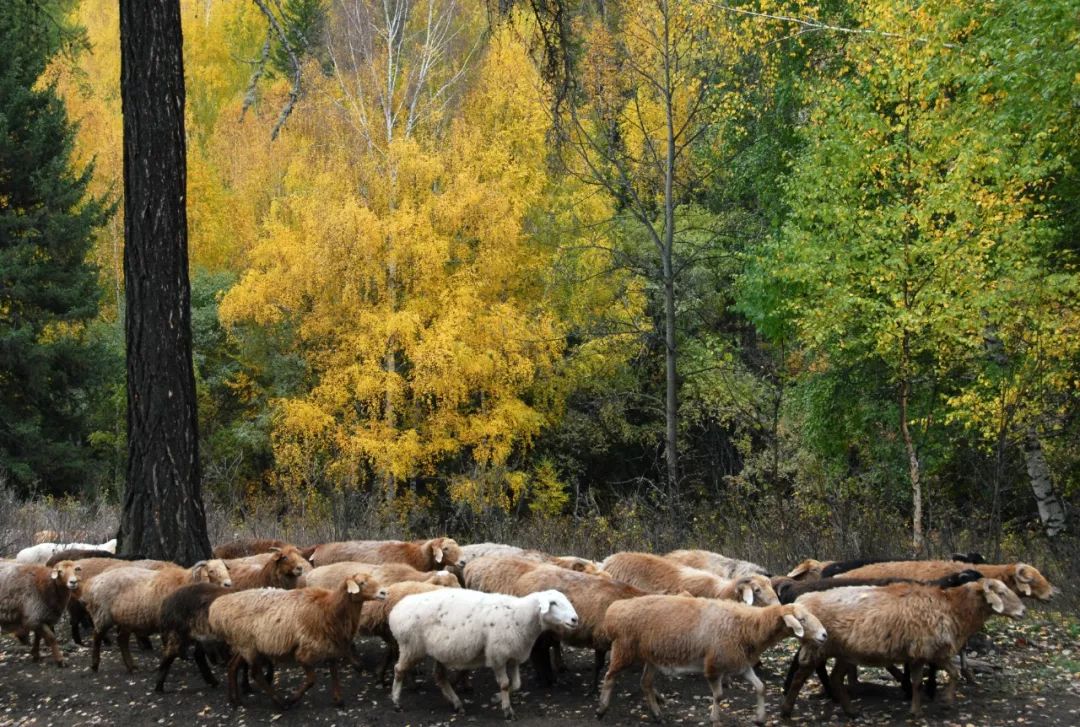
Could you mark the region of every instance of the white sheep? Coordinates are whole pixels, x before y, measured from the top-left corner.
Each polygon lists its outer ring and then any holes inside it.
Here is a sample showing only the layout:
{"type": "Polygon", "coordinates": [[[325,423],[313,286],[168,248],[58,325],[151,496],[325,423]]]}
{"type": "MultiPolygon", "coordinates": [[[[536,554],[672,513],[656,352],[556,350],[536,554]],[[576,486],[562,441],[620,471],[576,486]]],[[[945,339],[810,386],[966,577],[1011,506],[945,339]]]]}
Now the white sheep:
{"type": "Polygon", "coordinates": [[[562,593],[553,590],[543,591],[520,598],[461,589],[442,589],[406,597],[390,612],[389,625],[400,651],[394,674],[392,697],[395,707],[400,707],[402,682],[409,670],[426,656],[431,656],[436,663],[434,678],[441,691],[459,713],[464,711],[463,704],[447,680],[445,669],[471,669],[486,666],[493,670],[499,685],[502,710],[507,719],[514,718],[509,693],[520,688],[519,664],[527,658],[537,637],[546,629],[572,629],[577,626],[578,616],[569,601],[562,593]]]}
{"type": "Polygon", "coordinates": [[[61,544],[50,542],[41,543],[21,550],[16,556],[16,562],[23,563],[44,565],[58,551],[74,549],[79,549],[105,551],[115,553],[118,540],[112,539],[103,544],[71,543],[61,544]]]}

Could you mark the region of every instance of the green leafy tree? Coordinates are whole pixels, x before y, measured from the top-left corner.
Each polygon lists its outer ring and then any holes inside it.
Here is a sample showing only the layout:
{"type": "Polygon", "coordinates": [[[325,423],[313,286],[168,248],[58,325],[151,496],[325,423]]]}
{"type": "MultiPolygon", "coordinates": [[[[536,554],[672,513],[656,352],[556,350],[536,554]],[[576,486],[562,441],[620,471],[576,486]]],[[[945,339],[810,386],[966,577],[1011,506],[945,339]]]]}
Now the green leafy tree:
{"type": "Polygon", "coordinates": [[[22,1],[7,3],[0,17],[0,175],[0,469],[23,491],[38,484],[47,491],[61,491],[83,484],[92,466],[92,451],[87,442],[89,409],[106,354],[86,341],[85,324],[97,314],[99,294],[95,270],[86,261],[95,229],[104,223],[109,211],[102,202],[86,195],[91,170],[75,171],[71,162],[74,130],[53,87],[40,82],[51,59],[71,37],[54,22],[62,9],[54,4],[22,1]]]}

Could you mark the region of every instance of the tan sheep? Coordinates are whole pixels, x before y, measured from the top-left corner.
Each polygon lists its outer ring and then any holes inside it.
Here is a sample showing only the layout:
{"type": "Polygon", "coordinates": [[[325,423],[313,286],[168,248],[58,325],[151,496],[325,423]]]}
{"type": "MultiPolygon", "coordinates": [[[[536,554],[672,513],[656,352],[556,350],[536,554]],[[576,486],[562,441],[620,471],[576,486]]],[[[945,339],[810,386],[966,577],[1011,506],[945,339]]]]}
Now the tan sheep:
{"type": "Polygon", "coordinates": [[[302,556],[296,547],[288,544],[282,547],[271,546],[268,552],[224,561],[232,578],[233,586],[237,591],[253,588],[273,587],[287,589],[295,588],[303,575],[311,570],[311,566],[302,556]]]}
{"type": "Polygon", "coordinates": [[[654,595],[615,602],[608,610],[603,626],[612,642],[611,662],[604,679],[597,716],[602,717],[610,706],[616,674],[637,662],[644,665],[641,683],[650,711],[659,720],[661,715],[653,685],[656,672],[703,672],[713,695],[710,717],[714,725],[719,724],[723,676],[740,675],[752,684],[757,700],[754,722],[764,724],[765,714],[764,685],[752,669],[763,652],[787,636],[794,635],[804,643],[819,645],[826,642],[827,631],[809,609],[799,604],[777,605],[757,608],[734,602],[676,596],[654,595]]]}
{"type": "Polygon", "coordinates": [[[466,562],[471,562],[481,557],[512,557],[552,564],[572,570],[597,575],[607,576],[597,562],[588,559],[575,556],[553,556],[538,550],[528,550],[520,547],[498,543],[485,542],[487,543],[472,544],[461,547],[462,555],[466,562]]]}
{"type": "Polygon", "coordinates": [[[1000,564],[973,564],[955,561],[928,560],[930,561],[896,561],[875,563],[848,571],[843,574],[846,578],[879,578],[900,577],[923,581],[936,580],[969,569],[976,570],[986,578],[993,578],[1003,582],[1015,593],[1021,596],[1035,598],[1042,601],[1050,601],[1056,590],[1036,568],[1024,563],[1000,564]]]}
{"type": "Polygon", "coordinates": [[[440,570],[450,567],[463,568],[465,564],[459,545],[451,538],[442,537],[423,541],[347,541],[322,544],[313,548],[309,559],[313,565],[318,566],[344,561],[357,561],[381,564],[390,563],[405,563],[416,569],[425,571],[440,570]]]}
{"type": "MultiPolygon", "coordinates": [[[[951,660],[970,636],[979,630],[991,615],[1000,614],[1019,618],[1025,611],[1019,598],[1001,582],[993,579],[984,579],[953,588],[944,589],[930,585],[903,583],[885,586],[854,586],[804,594],[795,601],[811,610],[829,630],[830,640],[822,646],[804,647],[799,653],[799,665],[780,711],[784,717],[790,716],[799,691],[809,674],[831,657],[836,657],[837,663],[830,680],[832,693],[848,715],[855,714],[843,684],[851,665],[886,666],[907,662],[911,663],[911,683],[919,686],[925,665],[932,665],[945,670],[951,676],[944,702],[951,705],[960,673],[951,660]]],[[[913,688],[911,714],[917,718],[921,712],[921,689],[913,688]]]]}
{"type": "Polygon", "coordinates": [[[39,661],[40,642],[43,637],[51,650],[54,662],[59,668],[65,665],[53,630],[54,626],[63,614],[73,591],[79,587],[81,567],[76,561],[62,561],[52,566],[10,563],[0,564],[0,631],[5,629],[12,630],[16,635],[33,633],[34,637],[31,653],[34,661],[39,661]]]}
{"type": "Polygon", "coordinates": [[[228,560],[270,552],[272,548],[283,549],[289,544],[281,540],[269,538],[248,538],[239,539],[218,545],[213,548],[213,558],[228,560]]]}
{"type": "Polygon", "coordinates": [[[541,562],[532,559],[514,556],[486,556],[467,563],[463,571],[465,588],[491,593],[512,594],[515,583],[519,577],[541,566],[541,562]]]}
{"type": "Polygon", "coordinates": [[[836,561],[822,561],[814,559],[806,559],[800,563],[787,574],[787,577],[796,580],[817,580],[822,578],[822,571],[836,561]]]}
{"type": "MultiPolygon", "coordinates": [[[[611,642],[603,628],[604,618],[609,606],[619,600],[644,596],[646,592],[626,583],[612,579],[567,570],[549,564],[545,564],[519,576],[511,590],[511,595],[521,596],[547,590],[559,590],[569,599],[579,617],[578,626],[573,630],[555,634],[562,642],[572,646],[592,649],[594,653],[593,687],[598,686],[600,673],[611,642]]],[[[545,663],[534,663],[543,676],[549,665],[545,663]]]]}
{"type": "Polygon", "coordinates": [[[693,549],[695,550],[677,550],[670,552],[663,556],[667,560],[689,567],[707,571],[724,578],[731,579],[753,575],[770,575],[766,569],[755,563],[735,559],[707,550],[693,549]]]}
{"type": "Polygon", "coordinates": [[[231,585],[230,575],[223,561],[216,559],[197,563],[188,570],[176,566],[155,571],[134,567],[111,569],[96,577],[89,586],[86,604],[94,621],[94,637],[92,647],[91,670],[98,671],[102,638],[115,626],[118,634],[117,639],[125,667],[130,673],[136,669],[130,653],[130,638],[132,634],[144,637],[159,631],[162,602],[170,595],[185,585],[209,582],[227,587],[231,585]]]}
{"type": "Polygon", "coordinates": [[[305,588],[289,591],[277,589],[256,589],[222,596],[210,603],[209,625],[212,632],[234,651],[228,669],[229,702],[238,706],[240,699],[237,677],[239,668],[246,663],[258,685],[263,688],[279,708],[285,708],[297,702],[316,680],[315,666],[329,660],[332,685],[331,692],[334,704],[343,704],[336,660],[348,656],[352,639],[359,625],[364,600],[386,599],[386,591],[372,580],[349,578],[337,589],[305,588]],[[283,699],[267,680],[262,668],[267,662],[275,664],[296,662],[305,670],[305,681],[293,695],[283,699]]]}
{"type": "Polygon", "coordinates": [[[603,562],[603,569],[615,578],[648,592],[673,595],[688,591],[693,596],[726,600],[740,600],[747,604],[772,605],[779,603],[770,581],[766,576],[757,574],[732,580],[722,578],[712,573],[677,564],[662,557],[647,553],[621,552],[611,556],[603,562]]]}

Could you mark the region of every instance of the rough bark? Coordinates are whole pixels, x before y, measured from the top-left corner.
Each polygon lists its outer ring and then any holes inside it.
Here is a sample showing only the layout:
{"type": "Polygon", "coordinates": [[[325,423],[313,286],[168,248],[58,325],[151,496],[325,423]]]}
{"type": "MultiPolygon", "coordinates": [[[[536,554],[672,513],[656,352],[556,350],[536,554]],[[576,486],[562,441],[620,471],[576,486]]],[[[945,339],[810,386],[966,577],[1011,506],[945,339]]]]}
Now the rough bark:
{"type": "Polygon", "coordinates": [[[674,494],[677,490],[679,471],[677,434],[678,430],[678,397],[675,286],[675,277],[673,261],[675,214],[674,183],[674,170],[676,154],[676,134],[674,123],[672,65],[668,7],[664,4],[664,91],[667,139],[664,175],[664,237],[661,251],[664,289],[665,341],[665,445],[668,488],[674,494]]]}
{"type": "Polygon", "coordinates": [[[189,563],[210,556],[199,473],[195,383],[192,356],[186,213],[186,152],[184,122],[185,99],[179,0],[120,0],[125,248],[124,252],[128,446],[127,482],[120,528],[120,552],[189,563]]]}
{"type": "Polygon", "coordinates": [[[1039,515],[1048,536],[1053,538],[1066,530],[1066,512],[1064,502],[1054,486],[1049,466],[1037,432],[1033,426],[1027,431],[1023,450],[1026,466],[1034,496],[1036,500],[1039,515]]]}
{"type": "Polygon", "coordinates": [[[917,551],[922,549],[924,541],[923,532],[923,504],[920,462],[915,448],[908,421],[908,408],[910,392],[910,383],[906,377],[901,381],[900,394],[900,425],[908,461],[909,477],[912,490],[913,513],[912,518],[912,547],[917,551]]]}

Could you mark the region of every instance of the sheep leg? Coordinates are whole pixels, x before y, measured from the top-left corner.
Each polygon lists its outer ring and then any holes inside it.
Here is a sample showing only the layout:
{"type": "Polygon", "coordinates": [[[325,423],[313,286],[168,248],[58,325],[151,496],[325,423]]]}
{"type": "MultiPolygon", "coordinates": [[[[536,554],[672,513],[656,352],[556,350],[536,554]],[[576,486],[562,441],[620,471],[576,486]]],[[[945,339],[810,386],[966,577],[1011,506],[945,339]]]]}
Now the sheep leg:
{"type": "Polygon", "coordinates": [[[510,680],[507,671],[507,666],[505,662],[493,666],[493,670],[500,690],[500,700],[503,713],[505,719],[510,720],[514,719],[514,712],[511,705],[510,696],[510,680]]]}
{"type": "Polygon", "coordinates": [[[839,702],[845,714],[851,717],[857,716],[858,712],[854,708],[851,703],[850,696],[845,685],[845,679],[850,675],[849,664],[841,659],[837,658],[832,672],[830,676],[830,686],[835,700],[839,702]]]}
{"type": "Polygon", "coordinates": [[[218,681],[209,665],[207,658],[206,653],[201,644],[196,642],[194,648],[194,659],[202,677],[208,686],[215,687],[218,685],[218,681]]]}
{"type": "Polygon", "coordinates": [[[600,687],[600,676],[606,660],[607,650],[602,648],[596,648],[594,651],[594,666],[592,688],[594,692],[600,687]]]}
{"type": "MultiPolygon", "coordinates": [[[[436,661],[434,671],[434,681],[444,696],[453,706],[457,713],[464,714],[464,706],[461,700],[455,692],[447,677],[445,666],[440,662],[436,661]]],[[[502,674],[505,678],[505,666],[502,674]]],[[[496,675],[498,678],[498,672],[496,669],[496,675]]]]}
{"type": "Polygon", "coordinates": [[[31,656],[33,662],[38,662],[40,658],[41,627],[40,626],[33,629],[33,640],[31,648],[31,656]]]}
{"type": "Polygon", "coordinates": [[[535,642],[530,652],[530,660],[539,679],[545,686],[553,686],[557,680],[557,674],[554,665],[552,650],[559,643],[551,632],[542,632],[535,642]]]}
{"type": "Polygon", "coordinates": [[[388,643],[378,678],[380,684],[385,688],[387,674],[390,670],[392,664],[396,661],[398,654],[398,649],[396,643],[388,643]]]}
{"type": "Polygon", "coordinates": [[[912,662],[911,672],[912,694],[911,715],[917,718],[921,716],[922,706],[922,694],[921,685],[925,663],[920,661],[912,662]]]}
{"type": "Polygon", "coordinates": [[[519,664],[515,661],[508,662],[510,679],[510,687],[511,691],[517,691],[521,689],[521,680],[519,664]]]}
{"type": "Polygon", "coordinates": [[[117,639],[118,644],[123,660],[125,666],[129,673],[134,672],[136,668],[130,652],[130,642],[131,632],[123,628],[118,628],[117,639]]]}
{"type": "Polygon", "coordinates": [[[42,624],[35,634],[35,640],[36,642],[38,632],[42,635],[50,648],[54,662],[59,667],[64,667],[65,663],[57,642],[54,631],[49,624],[42,624]]]}
{"type": "Polygon", "coordinates": [[[620,642],[616,641],[612,644],[611,656],[607,671],[604,678],[600,699],[596,715],[598,719],[603,717],[609,707],[617,674],[632,664],[632,657],[620,648],[620,642]]]}
{"type": "Polygon", "coordinates": [[[163,635],[163,644],[162,657],[159,663],[158,670],[159,675],[155,687],[155,691],[160,692],[164,692],[164,687],[167,676],[172,664],[180,653],[180,637],[174,632],[169,632],[163,635]]]}
{"type": "Polygon", "coordinates": [[[402,685],[410,670],[418,660],[414,658],[410,658],[404,652],[400,653],[394,669],[394,679],[391,693],[392,701],[396,709],[401,710],[400,703],[402,685]]]}
{"type": "Polygon", "coordinates": [[[715,726],[721,721],[720,702],[723,692],[723,683],[722,674],[716,672],[712,663],[706,664],[705,677],[709,685],[712,696],[712,704],[710,710],[710,720],[715,726]]]}
{"type": "Polygon", "coordinates": [[[100,663],[100,655],[102,640],[105,634],[95,628],[92,643],[91,668],[94,672],[98,671],[100,663]]]}
{"type": "Polygon", "coordinates": [[[789,673],[790,681],[786,681],[785,686],[785,696],[780,709],[781,715],[785,719],[790,717],[793,711],[794,705],[801,689],[810,675],[815,669],[816,661],[808,661],[804,663],[798,663],[799,655],[796,656],[797,667],[793,673],[789,673]]]}
{"type": "Polygon", "coordinates": [[[286,709],[290,706],[291,702],[280,697],[273,685],[271,681],[269,681],[258,660],[254,663],[249,663],[248,669],[256,685],[269,695],[276,707],[282,710],[286,709]]]}
{"type": "Polygon", "coordinates": [[[240,655],[236,654],[230,659],[227,669],[227,682],[228,702],[234,707],[239,706],[241,702],[240,688],[238,682],[238,672],[243,661],[240,655]]]}
{"type": "MultiPolygon", "coordinates": [[[[295,705],[311,687],[315,684],[317,676],[314,666],[309,664],[302,664],[305,674],[305,678],[298,689],[286,699],[289,706],[295,705]]],[[[340,689],[334,704],[340,704],[340,689]]],[[[334,667],[336,672],[336,663],[334,667]]]]}
{"type": "Polygon", "coordinates": [[[663,721],[663,715],[660,707],[657,701],[654,685],[656,669],[653,664],[646,662],[644,666],[640,683],[648,706],[655,720],[659,721],[663,721]]]}
{"type": "Polygon", "coordinates": [[[756,695],[756,705],[754,723],[762,726],[765,722],[765,685],[755,672],[753,667],[748,667],[742,674],[743,678],[747,680],[753,687],[756,695]]]}
{"type": "Polygon", "coordinates": [[[961,672],[951,659],[946,659],[940,666],[949,676],[949,681],[944,694],[943,701],[944,706],[951,708],[954,703],[956,691],[961,677],[961,672]]]}
{"type": "Polygon", "coordinates": [[[337,660],[330,660],[329,667],[331,682],[331,695],[333,704],[338,707],[342,707],[344,703],[343,700],[337,660]]]}

